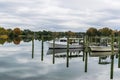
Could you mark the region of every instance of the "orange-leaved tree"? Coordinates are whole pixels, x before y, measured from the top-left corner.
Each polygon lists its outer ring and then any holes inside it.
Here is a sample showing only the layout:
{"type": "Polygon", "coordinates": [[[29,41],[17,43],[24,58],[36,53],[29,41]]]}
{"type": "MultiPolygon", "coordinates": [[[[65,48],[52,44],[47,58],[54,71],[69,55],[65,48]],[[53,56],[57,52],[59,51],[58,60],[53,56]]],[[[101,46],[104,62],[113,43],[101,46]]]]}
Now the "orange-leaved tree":
{"type": "Polygon", "coordinates": [[[13,33],[16,37],[17,36],[21,34],[22,33],[20,29],[21,28],[14,28],[13,33]]]}

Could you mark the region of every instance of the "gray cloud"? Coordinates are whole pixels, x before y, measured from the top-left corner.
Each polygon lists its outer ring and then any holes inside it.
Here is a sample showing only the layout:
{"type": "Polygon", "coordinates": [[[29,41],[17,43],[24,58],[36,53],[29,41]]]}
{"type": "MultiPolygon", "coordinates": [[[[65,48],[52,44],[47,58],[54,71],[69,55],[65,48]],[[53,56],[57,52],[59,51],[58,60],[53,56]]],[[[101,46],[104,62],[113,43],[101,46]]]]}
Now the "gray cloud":
{"type": "Polygon", "coordinates": [[[76,31],[85,31],[90,27],[94,27],[98,28],[103,27],[110,27],[113,29],[118,29],[118,28],[120,25],[120,15],[119,17],[120,9],[120,1],[118,0],[97,0],[88,1],[90,0],[74,0],[76,1],[70,0],[33,0],[23,0],[19,1],[13,0],[1,0],[0,3],[0,15],[1,19],[0,22],[0,26],[2,26],[6,28],[12,28],[19,27],[23,29],[29,29],[37,31],[40,30],[45,30],[64,31],[69,31],[67,30],[76,31]]]}

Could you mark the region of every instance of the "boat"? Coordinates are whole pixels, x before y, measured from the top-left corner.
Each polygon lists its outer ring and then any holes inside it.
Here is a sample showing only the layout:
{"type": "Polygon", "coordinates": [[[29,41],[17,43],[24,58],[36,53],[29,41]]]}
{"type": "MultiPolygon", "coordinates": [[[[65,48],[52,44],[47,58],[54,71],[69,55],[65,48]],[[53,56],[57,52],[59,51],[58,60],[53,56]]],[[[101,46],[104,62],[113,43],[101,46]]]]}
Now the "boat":
{"type": "MultiPolygon", "coordinates": [[[[111,44],[109,42],[108,44],[108,39],[106,38],[102,38],[99,44],[94,44],[89,46],[91,51],[94,52],[111,52],[112,50],[111,44]]],[[[114,46],[113,49],[114,51],[118,51],[118,48],[114,46]]]]}
{"type": "Polygon", "coordinates": [[[90,52],[89,56],[90,54],[90,57],[102,57],[107,56],[116,55],[118,53],[116,52],[113,53],[109,52],[90,52]]]}
{"type": "MultiPolygon", "coordinates": [[[[90,50],[93,52],[111,52],[112,50],[111,46],[90,46],[90,50]]],[[[113,51],[114,49],[114,51],[118,51],[118,48],[114,47],[113,51]]]]}
{"type": "MultiPolygon", "coordinates": [[[[67,42],[68,42],[67,38],[64,37],[64,38],[55,39],[55,44],[53,40],[51,41],[46,42],[48,43],[49,49],[54,49],[52,48],[59,49],[67,49],[67,42]],[[53,46],[54,43],[54,48],[53,46]]],[[[80,38],[69,38],[70,42],[69,40],[69,49],[78,49],[83,47],[82,40],[84,39],[80,38]],[[79,43],[79,41],[80,41],[80,42],[79,43]]]]}

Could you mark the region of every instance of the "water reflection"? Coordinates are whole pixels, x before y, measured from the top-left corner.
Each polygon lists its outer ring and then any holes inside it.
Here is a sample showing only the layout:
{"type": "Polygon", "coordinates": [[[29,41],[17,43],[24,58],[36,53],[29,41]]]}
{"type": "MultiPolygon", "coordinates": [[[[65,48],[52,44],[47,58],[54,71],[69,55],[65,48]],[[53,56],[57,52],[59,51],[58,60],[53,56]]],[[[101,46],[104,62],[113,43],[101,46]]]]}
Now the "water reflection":
{"type": "Polygon", "coordinates": [[[42,40],[41,45],[41,61],[43,61],[44,51],[43,52],[44,48],[44,37],[42,35],[41,40],[42,40]]]}
{"type": "Polygon", "coordinates": [[[83,61],[85,64],[84,68],[86,73],[88,69],[88,59],[89,61],[88,56],[91,58],[97,57],[98,59],[98,64],[101,65],[106,65],[110,64],[110,79],[113,79],[114,67],[114,56],[116,55],[117,56],[118,55],[117,52],[111,53],[113,52],[93,52],[87,53],[89,52],[82,52],[85,50],[77,49],[68,49],[70,50],[64,49],[50,49],[47,51],[47,55],[53,55],[54,54],[53,58],[66,58],[66,67],[69,67],[69,59],[72,58],[83,57],[83,61]],[[81,54],[82,53],[84,54],[81,54]]]}
{"type": "MultiPolygon", "coordinates": [[[[55,62],[55,58],[64,58],[62,59],[66,58],[66,66],[68,69],[69,65],[69,59],[80,57],[84,57],[82,53],[81,55],[82,49],[49,49],[47,53],[47,55],[53,55],[53,62],[55,62]]],[[[87,72],[87,53],[84,55],[86,55],[85,58],[85,72],[87,72]]]]}
{"type": "Polygon", "coordinates": [[[82,50],[83,49],[48,49],[47,54],[48,55],[53,55],[53,65],[55,62],[55,58],[61,58],[65,59],[66,57],[66,67],[69,67],[69,59],[80,57],[84,57],[82,56],[84,55],[80,54],[82,50]]]}
{"type": "Polygon", "coordinates": [[[87,69],[88,65],[87,67],[88,63],[88,53],[86,51],[84,56],[85,58],[85,72],[87,72],[87,69]]]}
{"type": "MultiPolygon", "coordinates": [[[[119,71],[116,66],[116,64],[119,68],[120,64],[120,56],[117,52],[113,54],[110,52],[93,52],[87,53],[89,52],[83,52],[83,50],[79,49],[68,49],[70,50],[64,49],[48,49],[46,42],[44,42],[44,39],[41,39],[41,41],[37,41],[33,39],[32,39],[29,45],[23,45],[24,43],[20,43],[22,44],[20,47],[23,48],[21,49],[17,51],[12,52],[8,52],[2,51],[0,55],[1,55],[0,63],[2,64],[0,67],[1,72],[0,73],[3,74],[3,75],[0,75],[1,78],[2,76],[1,80],[2,80],[6,79],[2,77],[5,77],[4,74],[9,76],[11,75],[7,73],[8,71],[10,74],[10,71],[15,74],[12,74],[12,76],[15,76],[16,73],[17,77],[19,76],[23,77],[20,79],[16,78],[13,78],[13,79],[17,80],[25,80],[23,79],[29,80],[31,78],[38,80],[42,79],[43,80],[48,79],[53,80],[57,78],[58,78],[58,80],[62,79],[71,80],[90,80],[88,79],[92,80],[96,76],[100,76],[102,77],[99,79],[96,77],[95,79],[98,80],[104,79],[103,77],[108,77],[104,80],[107,80],[115,78],[115,80],[116,80],[119,78],[117,75],[117,79],[116,79],[116,75],[114,75],[114,73],[117,74],[119,73],[119,71]],[[21,50],[24,48],[26,50],[27,46],[29,51],[27,52],[23,50],[21,50]],[[49,62],[52,60],[53,65],[49,62]],[[31,46],[32,48],[32,56],[31,54],[31,46]],[[30,74],[29,76],[27,75],[25,76],[25,74],[30,74]],[[118,55],[118,58],[114,56],[118,55]],[[17,68],[18,66],[23,68],[17,68]],[[3,67],[5,71],[2,71],[3,67]],[[2,54],[3,55],[5,56],[3,58],[2,54]],[[37,75],[32,75],[32,74],[36,74],[37,75]],[[49,76],[47,79],[46,76],[49,76]],[[41,56],[41,60],[40,62],[40,58],[41,56]],[[103,75],[101,75],[102,73],[103,71],[103,75]],[[70,76],[69,78],[66,76],[70,76]],[[14,64],[14,68],[11,68],[13,67],[14,64]],[[30,58],[27,57],[30,56],[30,58]],[[7,68],[5,67],[6,65],[7,67],[7,68]],[[24,76],[26,77],[24,78],[23,76],[24,76]],[[15,54],[10,54],[13,53],[15,54]],[[7,54],[9,55],[4,55],[7,54]],[[65,68],[67,67],[68,69],[65,68]],[[18,70],[13,70],[16,69],[18,70]],[[24,72],[24,75],[22,75],[23,74],[24,72]],[[25,46],[26,46],[25,48],[24,47],[25,46]],[[117,62],[118,60],[118,64],[117,62]],[[9,66],[13,66],[11,67],[9,66]],[[32,57],[32,60],[31,58],[32,57]],[[76,78],[77,76],[77,79],[76,78]]],[[[11,78],[13,77],[8,77],[8,79],[11,78]]],[[[4,44],[3,46],[5,46],[4,44]]]]}
{"type": "Polygon", "coordinates": [[[34,58],[34,39],[32,39],[32,58],[34,58]]]}
{"type": "MultiPolygon", "coordinates": [[[[40,41],[44,39],[44,41],[50,40],[47,38],[49,37],[40,36],[42,37],[37,37],[37,38],[33,35],[34,36],[30,35],[32,36],[20,37],[11,37],[6,39],[0,38],[0,44],[4,45],[6,43],[13,43],[17,45],[21,43],[22,41],[25,42],[31,42],[33,39],[36,40],[40,41]],[[42,38],[43,37],[45,38],[42,38]]],[[[50,39],[51,41],[51,38],[50,39]]]]}
{"type": "MultiPolygon", "coordinates": [[[[60,54],[68,52],[67,51],[67,49],[52,49],[48,49],[47,54],[48,55],[49,55],[53,54],[53,50],[54,50],[55,55],[56,54],[59,54],[60,52],[60,54]]],[[[82,49],[69,49],[68,53],[69,52],[70,53],[77,54],[81,53],[82,49]]]]}
{"type": "Polygon", "coordinates": [[[13,43],[17,45],[20,44],[21,40],[21,38],[19,37],[17,37],[13,39],[13,43]]]}
{"type": "Polygon", "coordinates": [[[103,57],[99,57],[99,61],[98,64],[104,65],[108,64],[112,63],[111,62],[107,60],[107,56],[101,56],[103,57]]]}
{"type": "MultiPolygon", "coordinates": [[[[99,61],[98,64],[102,65],[111,64],[110,69],[110,79],[113,79],[114,67],[114,56],[117,55],[117,52],[111,53],[113,52],[91,52],[90,55],[92,57],[99,57],[99,61]],[[111,61],[107,61],[108,57],[111,61]]],[[[116,56],[116,58],[117,58],[117,57],[116,56]]]]}
{"type": "Polygon", "coordinates": [[[114,55],[112,53],[111,58],[111,62],[110,75],[110,79],[113,79],[114,67],[114,55]]]}

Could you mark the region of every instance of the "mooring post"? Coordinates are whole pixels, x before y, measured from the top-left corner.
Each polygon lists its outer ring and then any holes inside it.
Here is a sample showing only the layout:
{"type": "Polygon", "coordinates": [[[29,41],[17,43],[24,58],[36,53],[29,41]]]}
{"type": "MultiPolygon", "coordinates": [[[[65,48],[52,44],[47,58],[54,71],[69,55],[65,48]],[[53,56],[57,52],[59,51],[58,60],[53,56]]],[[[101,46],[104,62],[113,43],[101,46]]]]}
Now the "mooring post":
{"type": "Polygon", "coordinates": [[[118,57],[119,55],[118,60],[118,68],[120,68],[120,35],[118,38],[118,44],[119,42],[118,49],[118,57]]]}
{"type": "Polygon", "coordinates": [[[114,67],[114,35],[112,35],[111,38],[111,51],[112,49],[111,53],[112,52],[111,58],[111,62],[110,75],[110,79],[113,79],[114,67]]]}
{"type": "Polygon", "coordinates": [[[32,37],[32,58],[34,58],[34,37],[32,37]]]}
{"type": "Polygon", "coordinates": [[[69,67],[69,35],[67,38],[67,57],[66,55],[67,58],[66,67],[69,67]]]}
{"type": "Polygon", "coordinates": [[[42,42],[41,43],[41,61],[43,61],[44,51],[44,36],[42,34],[41,38],[42,42]]]}
{"type": "Polygon", "coordinates": [[[55,37],[53,35],[53,65],[55,62],[55,37]]]}
{"type": "Polygon", "coordinates": [[[111,55],[111,68],[110,75],[110,79],[113,79],[114,67],[114,55],[111,55]]]}
{"type": "Polygon", "coordinates": [[[88,64],[87,66],[88,60],[88,36],[86,36],[85,39],[85,72],[87,72],[87,68],[88,64]]]}
{"type": "Polygon", "coordinates": [[[83,39],[83,62],[84,60],[85,54],[85,50],[86,46],[85,48],[86,44],[86,36],[84,36],[83,39]]]}
{"type": "Polygon", "coordinates": [[[88,59],[88,55],[86,51],[85,56],[85,72],[87,72],[87,67],[88,59]]]}
{"type": "Polygon", "coordinates": [[[114,53],[114,35],[112,35],[111,38],[111,46],[112,56],[114,53]]]}

